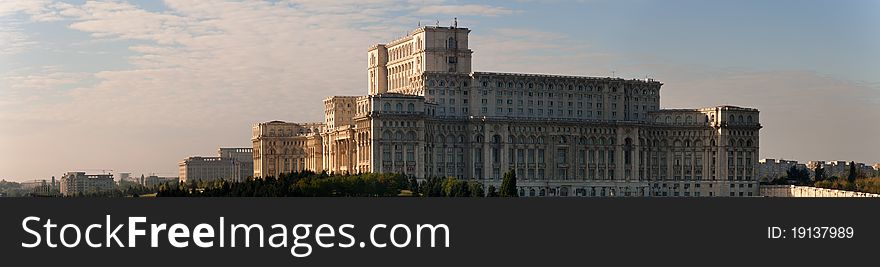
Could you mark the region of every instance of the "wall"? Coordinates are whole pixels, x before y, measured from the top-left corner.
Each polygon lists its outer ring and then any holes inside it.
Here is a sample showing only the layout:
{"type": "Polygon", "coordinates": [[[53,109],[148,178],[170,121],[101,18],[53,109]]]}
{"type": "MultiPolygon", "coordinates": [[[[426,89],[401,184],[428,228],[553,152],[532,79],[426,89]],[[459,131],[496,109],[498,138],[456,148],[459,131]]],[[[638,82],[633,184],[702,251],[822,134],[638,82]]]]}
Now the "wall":
{"type": "Polygon", "coordinates": [[[762,185],[760,189],[760,195],[767,197],[880,197],[880,194],[876,194],[848,191],[805,186],[785,185],[762,185]]]}

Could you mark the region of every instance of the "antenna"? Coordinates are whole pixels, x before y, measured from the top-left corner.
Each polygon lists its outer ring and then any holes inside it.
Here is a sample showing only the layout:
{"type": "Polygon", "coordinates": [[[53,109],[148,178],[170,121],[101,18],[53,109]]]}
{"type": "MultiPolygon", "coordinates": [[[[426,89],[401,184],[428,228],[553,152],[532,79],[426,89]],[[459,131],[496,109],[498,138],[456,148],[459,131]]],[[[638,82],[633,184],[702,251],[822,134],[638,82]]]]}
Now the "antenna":
{"type": "Polygon", "coordinates": [[[457,22],[457,17],[455,17],[454,20],[453,24],[453,28],[457,28],[458,23],[457,22]]]}

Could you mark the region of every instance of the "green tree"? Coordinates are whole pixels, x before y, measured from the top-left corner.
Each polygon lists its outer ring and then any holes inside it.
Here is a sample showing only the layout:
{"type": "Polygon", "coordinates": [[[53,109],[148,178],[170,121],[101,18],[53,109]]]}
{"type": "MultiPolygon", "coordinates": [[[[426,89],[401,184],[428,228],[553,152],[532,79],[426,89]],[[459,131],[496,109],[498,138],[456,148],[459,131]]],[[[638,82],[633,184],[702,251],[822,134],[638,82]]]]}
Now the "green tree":
{"type": "Polygon", "coordinates": [[[787,169],[786,175],[788,180],[794,180],[797,184],[806,185],[804,184],[809,184],[809,171],[805,169],[801,169],[796,166],[791,166],[788,171],[787,169]]]}
{"type": "Polygon", "coordinates": [[[849,170],[847,178],[847,181],[850,183],[855,183],[855,181],[858,176],[854,161],[851,161],[849,164],[849,170]]]}
{"type": "Polygon", "coordinates": [[[814,171],[815,180],[817,181],[821,181],[825,180],[825,171],[823,166],[821,165],[823,164],[816,164],[816,168],[815,166],[814,171]]]}
{"type": "Polygon", "coordinates": [[[500,190],[500,197],[518,197],[516,182],[516,175],[515,170],[510,170],[504,174],[500,190]]]}
{"type": "Polygon", "coordinates": [[[490,185],[488,188],[486,197],[497,197],[499,196],[494,185],[490,185]]]}
{"type": "Polygon", "coordinates": [[[485,192],[481,183],[474,181],[469,181],[468,184],[469,190],[471,194],[470,196],[473,197],[483,197],[485,196],[485,192]]]}
{"type": "Polygon", "coordinates": [[[420,192],[419,184],[415,178],[413,177],[411,177],[409,181],[409,190],[412,192],[412,196],[417,197],[419,196],[420,192]]]}

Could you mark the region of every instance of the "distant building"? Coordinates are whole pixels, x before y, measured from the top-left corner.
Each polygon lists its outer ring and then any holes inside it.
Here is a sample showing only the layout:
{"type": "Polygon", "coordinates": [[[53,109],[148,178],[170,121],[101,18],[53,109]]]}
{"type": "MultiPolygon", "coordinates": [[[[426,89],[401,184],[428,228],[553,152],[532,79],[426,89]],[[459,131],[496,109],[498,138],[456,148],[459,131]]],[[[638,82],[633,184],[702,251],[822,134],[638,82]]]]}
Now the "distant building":
{"type": "Polygon", "coordinates": [[[117,182],[128,181],[132,181],[131,177],[131,173],[118,173],[116,174],[117,182]]]}
{"type": "Polygon", "coordinates": [[[60,183],[60,190],[62,195],[67,196],[71,196],[95,193],[112,190],[115,186],[114,179],[112,174],[87,174],[84,172],[67,172],[62,177],[60,183]]]}
{"type": "MultiPolygon", "coordinates": [[[[823,167],[826,178],[835,177],[848,177],[850,167],[848,161],[809,161],[807,165],[811,172],[811,177],[815,177],[815,169],[820,165],[823,167]]],[[[880,164],[875,164],[873,167],[864,163],[855,163],[856,170],[861,176],[868,177],[873,177],[880,164]]]]}
{"type": "Polygon", "coordinates": [[[246,179],[253,176],[254,172],[253,157],[254,159],[253,148],[219,148],[218,153],[219,158],[227,158],[235,160],[240,174],[239,173],[240,180],[246,179]]]}
{"type": "Polygon", "coordinates": [[[757,168],[757,176],[760,181],[769,181],[781,177],[787,176],[787,171],[793,166],[799,169],[804,169],[808,167],[803,164],[799,164],[798,161],[790,160],[778,159],[780,160],[768,158],[769,159],[765,159],[759,160],[757,168]]]}
{"type": "Polygon", "coordinates": [[[56,196],[60,195],[60,185],[53,175],[52,180],[41,179],[23,182],[21,184],[21,188],[29,191],[29,194],[33,196],[56,196]]]}
{"type": "Polygon", "coordinates": [[[219,148],[217,157],[209,157],[195,156],[187,158],[179,163],[179,181],[183,182],[200,180],[205,181],[219,180],[242,181],[253,174],[253,148],[219,148]]]}

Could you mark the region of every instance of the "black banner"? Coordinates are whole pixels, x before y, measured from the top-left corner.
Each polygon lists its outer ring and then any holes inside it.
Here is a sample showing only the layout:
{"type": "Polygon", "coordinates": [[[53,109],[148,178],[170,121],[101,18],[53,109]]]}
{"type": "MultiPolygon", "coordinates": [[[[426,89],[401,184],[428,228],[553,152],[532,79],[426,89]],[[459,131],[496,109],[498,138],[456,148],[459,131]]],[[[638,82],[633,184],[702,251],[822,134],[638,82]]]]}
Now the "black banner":
{"type": "Polygon", "coordinates": [[[0,235],[3,262],[35,265],[112,266],[423,266],[586,266],[596,263],[620,265],[693,265],[708,266],[736,264],[763,266],[770,264],[822,264],[875,263],[878,237],[878,200],[850,198],[480,198],[134,198],[127,199],[73,198],[61,199],[0,199],[3,214],[0,235]],[[263,237],[259,238],[258,229],[237,228],[235,246],[231,248],[231,225],[257,225],[263,228],[263,237]],[[141,217],[134,228],[144,232],[129,244],[129,219],[141,217]],[[245,231],[250,231],[250,247],[244,247],[245,231]],[[109,238],[108,229],[118,231],[109,238]],[[45,229],[49,220],[56,226],[45,229]],[[290,248],[298,243],[296,254],[290,248]],[[87,241],[84,233],[91,226],[87,241]],[[154,227],[164,228],[153,234],[154,227]],[[201,237],[197,245],[196,231],[201,237]],[[49,247],[48,240],[58,247],[49,247]]]}

